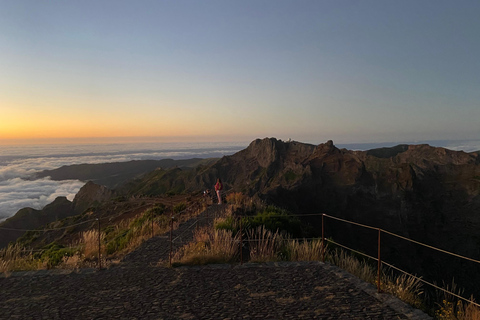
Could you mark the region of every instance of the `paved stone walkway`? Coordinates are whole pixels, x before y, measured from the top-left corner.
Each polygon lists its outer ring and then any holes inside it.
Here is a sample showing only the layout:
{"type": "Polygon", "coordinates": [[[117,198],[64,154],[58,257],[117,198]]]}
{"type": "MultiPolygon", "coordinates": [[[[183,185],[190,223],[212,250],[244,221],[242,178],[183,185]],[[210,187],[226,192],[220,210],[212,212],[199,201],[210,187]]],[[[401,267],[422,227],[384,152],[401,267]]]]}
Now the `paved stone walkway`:
{"type": "MultiPolygon", "coordinates": [[[[103,271],[88,269],[77,271],[57,270],[13,273],[10,277],[0,277],[0,319],[192,319],[402,319],[430,319],[425,314],[386,294],[377,294],[374,287],[333,266],[319,262],[284,262],[278,263],[233,265],[214,265],[198,267],[164,268],[151,263],[133,263],[133,254],[119,265],[103,271]]],[[[141,247],[139,251],[150,250],[154,251],[158,244],[154,241],[141,247]]],[[[137,259],[147,259],[149,254],[137,253],[137,259]]],[[[153,259],[161,257],[157,254],[153,259]]]]}
{"type": "MultiPolygon", "coordinates": [[[[151,238],[146,241],[136,250],[126,255],[122,261],[122,264],[132,266],[155,265],[160,261],[168,261],[170,252],[170,234],[169,232],[161,236],[151,238]]],[[[209,206],[209,208],[197,216],[179,225],[172,233],[173,245],[172,244],[173,252],[180,247],[193,240],[193,232],[195,228],[204,226],[213,223],[214,217],[219,215],[221,210],[223,210],[223,206],[214,206],[209,206]]]]}

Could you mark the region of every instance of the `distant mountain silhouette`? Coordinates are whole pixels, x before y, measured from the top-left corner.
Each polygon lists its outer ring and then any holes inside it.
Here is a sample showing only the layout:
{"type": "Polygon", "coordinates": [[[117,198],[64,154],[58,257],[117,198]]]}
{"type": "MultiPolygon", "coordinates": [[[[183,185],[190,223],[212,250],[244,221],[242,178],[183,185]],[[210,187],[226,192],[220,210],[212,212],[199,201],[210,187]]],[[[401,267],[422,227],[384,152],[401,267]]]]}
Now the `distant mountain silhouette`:
{"type": "Polygon", "coordinates": [[[139,177],[158,168],[165,168],[182,167],[184,168],[195,167],[201,164],[206,164],[214,162],[219,159],[205,159],[193,158],[195,159],[177,160],[170,159],[154,160],[136,160],[125,162],[94,164],[83,164],[63,166],[57,169],[41,171],[32,178],[35,179],[49,177],[53,180],[68,180],[72,179],[84,181],[92,181],[98,184],[104,185],[111,189],[115,188],[131,179],[139,177]]]}

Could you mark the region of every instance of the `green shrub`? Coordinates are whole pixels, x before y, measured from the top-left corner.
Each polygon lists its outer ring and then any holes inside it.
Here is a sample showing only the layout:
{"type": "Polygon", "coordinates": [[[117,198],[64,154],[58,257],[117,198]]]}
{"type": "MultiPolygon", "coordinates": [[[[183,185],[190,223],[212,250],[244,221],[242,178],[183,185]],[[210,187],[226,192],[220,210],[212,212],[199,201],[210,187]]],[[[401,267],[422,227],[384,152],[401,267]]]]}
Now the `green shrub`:
{"type": "Polygon", "coordinates": [[[127,201],[127,198],[124,196],[120,196],[113,198],[112,201],[115,202],[123,202],[127,201]]]}
{"type": "Polygon", "coordinates": [[[287,171],[284,175],[285,180],[288,182],[294,181],[297,177],[297,176],[292,170],[288,170],[290,171],[287,171]]]}
{"type": "Polygon", "coordinates": [[[217,230],[221,230],[232,231],[235,235],[237,232],[237,224],[235,220],[232,216],[230,216],[215,222],[214,229],[217,230]]]}
{"type": "Polygon", "coordinates": [[[57,244],[56,242],[53,242],[48,245],[44,247],[40,255],[40,261],[47,261],[47,267],[52,268],[58,265],[63,261],[63,257],[70,257],[74,255],[78,250],[78,248],[66,248],[65,246],[57,244]]]}
{"type": "Polygon", "coordinates": [[[131,232],[130,230],[120,229],[107,235],[106,253],[108,254],[112,254],[125,248],[128,244],[131,232]]]}
{"type": "MultiPolygon", "coordinates": [[[[21,247],[25,247],[29,246],[29,245],[40,237],[40,231],[27,231],[23,236],[18,239],[17,239],[16,243],[18,243],[21,247]]],[[[13,242],[9,243],[13,245],[16,242],[13,242]]]]}
{"type": "Polygon", "coordinates": [[[185,210],[187,206],[186,205],[184,202],[180,202],[182,203],[179,203],[173,207],[174,214],[175,213],[179,213],[185,210]]]}
{"type": "Polygon", "coordinates": [[[301,225],[301,221],[296,217],[292,216],[288,211],[272,206],[269,206],[263,210],[263,211],[252,217],[247,220],[250,228],[257,228],[264,225],[266,229],[272,232],[276,232],[277,230],[286,232],[287,233],[294,237],[300,237],[302,233],[301,225]]]}

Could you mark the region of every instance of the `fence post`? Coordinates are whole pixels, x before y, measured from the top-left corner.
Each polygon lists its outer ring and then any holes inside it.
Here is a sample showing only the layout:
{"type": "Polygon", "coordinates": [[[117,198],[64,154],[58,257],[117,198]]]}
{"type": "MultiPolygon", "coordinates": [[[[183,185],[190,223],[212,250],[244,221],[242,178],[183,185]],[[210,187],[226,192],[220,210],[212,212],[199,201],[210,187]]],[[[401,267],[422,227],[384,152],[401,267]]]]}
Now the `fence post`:
{"type": "Polygon", "coordinates": [[[239,243],[240,249],[240,253],[241,265],[243,265],[243,239],[242,222],[242,218],[240,215],[240,245],[239,243]]]}
{"type": "Polygon", "coordinates": [[[321,248],[322,252],[321,251],[322,257],[322,262],[325,262],[325,244],[324,227],[324,218],[325,214],[322,214],[322,244],[321,248]]]}
{"type": "Polygon", "coordinates": [[[381,258],[381,230],[379,227],[378,232],[378,258],[377,283],[377,290],[379,294],[381,291],[381,285],[380,281],[381,273],[381,263],[382,265],[381,258]]]}
{"type": "Polygon", "coordinates": [[[171,219],[170,234],[170,249],[169,260],[170,268],[172,265],[172,253],[173,247],[172,249],[173,237],[173,224],[174,218],[172,215],[171,219]]]}
{"type": "Polygon", "coordinates": [[[154,224],[153,215],[153,211],[152,213],[151,223],[152,233],[152,239],[154,236],[154,224]]]}
{"type": "Polygon", "coordinates": [[[100,224],[100,220],[97,218],[98,234],[98,267],[100,271],[102,267],[101,262],[101,241],[100,224]]]}

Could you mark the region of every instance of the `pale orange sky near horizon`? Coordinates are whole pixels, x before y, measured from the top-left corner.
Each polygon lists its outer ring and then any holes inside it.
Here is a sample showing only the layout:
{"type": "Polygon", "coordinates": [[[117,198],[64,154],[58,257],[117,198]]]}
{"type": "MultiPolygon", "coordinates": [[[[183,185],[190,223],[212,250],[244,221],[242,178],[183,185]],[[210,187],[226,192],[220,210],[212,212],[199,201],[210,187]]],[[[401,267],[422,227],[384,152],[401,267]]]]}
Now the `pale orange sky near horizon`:
{"type": "Polygon", "coordinates": [[[337,143],[410,141],[440,139],[476,139],[480,137],[480,73],[479,2],[454,3],[444,0],[433,3],[408,0],[400,2],[316,1],[202,1],[146,2],[141,6],[133,2],[97,1],[66,2],[25,0],[1,3],[0,20],[0,143],[52,142],[68,139],[79,141],[109,141],[125,137],[140,139],[207,141],[250,141],[256,138],[271,137],[316,143],[332,140],[337,143]]]}

